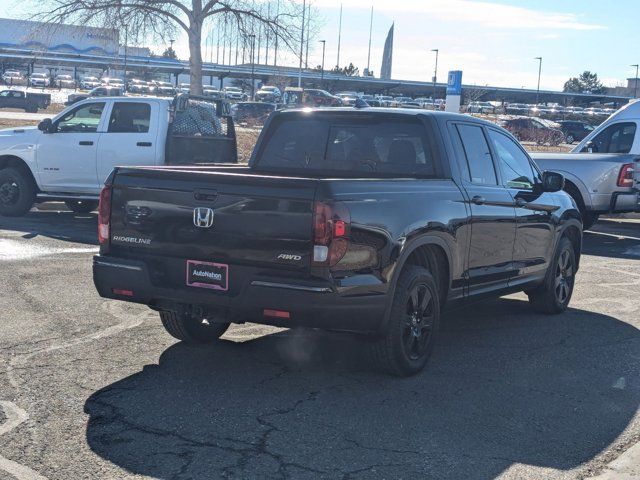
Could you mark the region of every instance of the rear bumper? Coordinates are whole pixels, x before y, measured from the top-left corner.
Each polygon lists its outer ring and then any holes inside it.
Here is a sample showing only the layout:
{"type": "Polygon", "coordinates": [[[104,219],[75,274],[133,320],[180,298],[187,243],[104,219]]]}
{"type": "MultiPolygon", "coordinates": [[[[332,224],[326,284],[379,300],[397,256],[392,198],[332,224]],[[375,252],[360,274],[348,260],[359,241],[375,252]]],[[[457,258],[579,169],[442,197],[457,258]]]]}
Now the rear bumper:
{"type": "Polygon", "coordinates": [[[619,191],[608,194],[597,194],[591,196],[592,204],[590,210],[596,213],[602,214],[607,213],[621,213],[640,212],[640,192],[636,189],[625,191],[619,191]]]}
{"type": "Polygon", "coordinates": [[[109,256],[95,255],[93,262],[93,277],[96,288],[101,297],[144,304],[156,309],[179,310],[196,307],[205,312],[220,312],[235,323],[250,322],[286,327],[307,327],[333,330],[374,333],[380,328],[387,304],[387,295],[382,293],[381,282],[372,281],[372,276],[350,277],[347,286],[327,281],[283,278],[255,268],[237,267],[246,270],[242,275],[241,285],[237,285],[234,293],[221,292],[185,286],[180,288],[166,287],[157,284],[150,274],[149,267],[145,262],[109,256]],[[291,318],[283,319],[263,316],[264,309],[279,310],[289,312],[291,318]],[[131,297],[114,293],[114,289],[132,291],[131,297]]]}

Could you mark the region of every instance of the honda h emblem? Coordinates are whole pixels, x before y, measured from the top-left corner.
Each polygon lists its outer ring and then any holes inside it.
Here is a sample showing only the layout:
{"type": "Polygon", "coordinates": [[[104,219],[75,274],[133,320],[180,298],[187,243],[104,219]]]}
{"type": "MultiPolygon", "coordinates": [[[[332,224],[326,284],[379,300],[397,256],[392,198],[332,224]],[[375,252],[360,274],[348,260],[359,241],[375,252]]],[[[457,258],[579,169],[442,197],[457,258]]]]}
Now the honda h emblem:
{"type": "Polygon", "coordinates": [[[204,207],[198,207],[194,208],[193,215],[193,222],[196,227],[207,228],[211,227],[213,223],[214,217],[214,210],[210,208],[204,207]]]}

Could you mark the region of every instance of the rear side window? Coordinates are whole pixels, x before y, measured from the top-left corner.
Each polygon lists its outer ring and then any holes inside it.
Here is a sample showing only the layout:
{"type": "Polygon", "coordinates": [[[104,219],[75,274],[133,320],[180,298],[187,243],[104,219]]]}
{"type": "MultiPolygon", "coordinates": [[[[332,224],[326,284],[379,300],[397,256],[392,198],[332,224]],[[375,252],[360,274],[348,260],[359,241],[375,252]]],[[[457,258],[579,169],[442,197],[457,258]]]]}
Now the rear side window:
{"type": "Polygon", "coordinates": [[[108,127],[108,133],[147,133],[149,130],[151,111],[150,105],[146,103],[120,102],[116,102],[113,107],[108,127]]]}
{"type": "Polygon", "coordinates": [[[497,185],[498,183],[495,169],[488,143],[481,127],[477,126],[462,124],[456,125],[464,150],[471,180],[472,183],[490,185],[497,185]]]}
{"type": "Polygon", "coordinates": [[[418,119],[393,119],[362,115],[317,115],[310,119],[297,115],[275,120],[271,127],[271,135],[266,138],[262,150],[258,153],[257,164],[260,169],[295,171],[299,170],[326,175],[350,172],[357,175],[380,176],[434,176],[436,172],[435,164],[423,123],[418,119]]]}

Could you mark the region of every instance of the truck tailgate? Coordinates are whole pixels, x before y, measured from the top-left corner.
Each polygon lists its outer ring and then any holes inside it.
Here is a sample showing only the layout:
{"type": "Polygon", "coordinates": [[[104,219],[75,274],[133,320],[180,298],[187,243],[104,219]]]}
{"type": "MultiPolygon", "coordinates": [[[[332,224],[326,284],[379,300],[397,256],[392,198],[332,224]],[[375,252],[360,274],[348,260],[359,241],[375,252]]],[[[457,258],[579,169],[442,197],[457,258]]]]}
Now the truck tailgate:
{"type": "Polygon", "coordinates": [[[248,173],[228,173],[212,170],[194,170],[175,168],[142,169],[120,168],[115,176],[112,188],[111,239],[110,251],[117,255],[132,257],[149,255],[161,258],[192,260],[225,264],[277,267],[303,271],[309,267],[312,244],[313,203],[318,182],[312,179],[257,175],[248,173]]]}

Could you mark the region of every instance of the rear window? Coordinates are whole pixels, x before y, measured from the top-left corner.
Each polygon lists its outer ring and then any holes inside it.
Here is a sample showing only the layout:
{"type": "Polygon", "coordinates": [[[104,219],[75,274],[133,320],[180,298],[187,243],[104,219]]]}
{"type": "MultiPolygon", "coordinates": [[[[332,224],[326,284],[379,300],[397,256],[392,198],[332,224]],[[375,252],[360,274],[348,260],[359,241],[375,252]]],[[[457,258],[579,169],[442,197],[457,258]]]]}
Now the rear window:
{"type": "Polygon", "coordinates": [[[435,177],[436,167],[430,143],[427,137],[424,124],[417,118],[395,118],[361,115],[315,115],[311,116],[291,115],[277,119],[271,124],[270,135],[266,137],[256,159],[256,167],[261,170],[280,171],[293,174],[342,175],[348,174],[372,176],[406,176],[435,177]]]}

